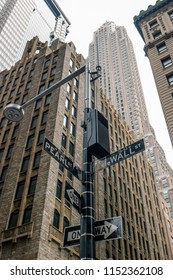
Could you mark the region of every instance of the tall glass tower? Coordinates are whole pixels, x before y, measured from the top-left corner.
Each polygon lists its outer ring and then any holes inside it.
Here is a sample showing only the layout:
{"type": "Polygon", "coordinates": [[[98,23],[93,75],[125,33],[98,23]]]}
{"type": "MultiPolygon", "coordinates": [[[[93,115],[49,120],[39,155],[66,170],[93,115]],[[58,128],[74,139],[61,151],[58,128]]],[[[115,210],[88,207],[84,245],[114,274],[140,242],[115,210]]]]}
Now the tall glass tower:
{"type": "Polygon", "coordinates": [[[70,24],[69,20],[67,18],[55,0],[25,0],[25,6],[22,0],[3,0],[0,4],[0,71],[10,68],[14,63],[20,59],[24,49],[27,41],[32,39],[34,36],[38,36],[42,42],[54,40],[56,38],[60,38],[63,42],[68,32],[68,28],[70,24]]]}

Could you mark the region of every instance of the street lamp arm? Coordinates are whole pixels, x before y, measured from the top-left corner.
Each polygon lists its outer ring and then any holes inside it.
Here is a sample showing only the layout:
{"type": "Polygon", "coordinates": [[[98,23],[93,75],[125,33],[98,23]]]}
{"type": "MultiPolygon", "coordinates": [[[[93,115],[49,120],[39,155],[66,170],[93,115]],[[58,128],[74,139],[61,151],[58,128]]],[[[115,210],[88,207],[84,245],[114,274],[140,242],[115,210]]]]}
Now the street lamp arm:
{"type": "Polygon", "coordinates": [[[58,88],[63,85],[77,76],[81,74],[85,71],[86,66],[85,65],[83,66],[82,67],[78,69],[74,72],[63,79],[59,81],[41,93],[30,100],[24,104],[23,103],[22,108],[24,108],[31,104],[42,97],[50,93],[54,90],[58,88]]]}

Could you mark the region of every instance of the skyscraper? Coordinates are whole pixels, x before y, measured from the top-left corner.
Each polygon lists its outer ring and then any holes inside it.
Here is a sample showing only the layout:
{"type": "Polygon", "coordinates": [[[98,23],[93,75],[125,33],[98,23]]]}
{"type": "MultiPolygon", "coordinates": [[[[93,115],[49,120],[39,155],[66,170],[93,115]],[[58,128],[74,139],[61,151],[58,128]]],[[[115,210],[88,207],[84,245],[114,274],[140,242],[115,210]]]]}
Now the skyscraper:
{"type": "Polygon", "coordinates": [[[13,64],[21,42],[28,24],[31,15],[34,8],[34,0],[29,0],[25,1],[25,5],[23,5],[23,1],[17,0],[14,1],[8,0],[4,1],[2,1],[0,5],[0,38],[0,71],[1,71],[6,68],[8,68],[13,64]]]}
{"type": "Polygon", "coordinates": [[[22,0],[5,0],[0,2],[0,71],[10,67],[18,60],[20,59],[26,44],[27,40],[33,39],[32,38],[37,35],[43,43],[44,42],[49,40],[50,34],[51,36],[50,41],[54,38],[59,38],[63,41],[68,33],[68,27],[70,23],[66,16],[60,8],[55,0],[25,0],[25,6],[22,0]]]}
{"type": "MultiPolygon", "coordinates": [[[[114,22],[105,22],[93,35],[93,40],[89,48],[89,55],[91,67],[92,68],[96,67],[98,61],[102,68],[102,76],[100,79],[100,91],[109,99],[111,103],[122,116],[123,118],[134,132],[138,139],[145,138],[146,150],[146,155],[149,163],[152,165],[158,188],[160,192],[168,191],[170,192],[173,188],[173,172],[166,160],[164,152],[157,141],[155,135],[154,130],[150,124],[141,83],[140,80],[136,59],[131,41],[124,27],[120,26],[116,26],[114,22]]],[[[170,218],[173,218],[173,206],[171,197],[169,197],[169,206],[170,218]]]]}
{"type": "Polygon", "coordinates": [[[89,53],[91,68],[96,66],[98,58],[102,69],[102,76],[100,80],[100,88],[113,105],[118,111],[126,122],[130,125],[131,129],[134,129],[139,139],[141,135],[146,134],[149,130],[149,121],[140,79],[133,47],[130,39],[124,27],[120,26],[116,26],[114,22],[105,22],[98,30],[94,32],[93,41],[90,45],[89,53]],[[97,56],[97,46],[99,51],[97,56]]]}
{"type": "Polygon", "coordinates": [[[172,46],[173,42],[172,34],[173,30],[173,2],[170,0],[165,0],[161,1],[156,1],[155,5],[150,5],[146,11],[141,11],[139,15],[134,17],[134,21],[135,25],[144,41],[145,45],[144,49],[145,53],[148,58],[150,62],[158,92],[169,133],[172,144],[173,146],[173,117],[172,113],[173,101],[172,89],[173,85],[173,50],[172,46]]]}
{"type": "MultiPolygon", "coordinates": [[[[36,36],[27,45],[21,60],[16,63],[13,67],[0,73],[0,158],[0,255],[1,259],[79,259],[79,246],[63,248],[64,228],[68,226],[80,225],[80,214],[70,203],[65,194],[67,188],[72,187],[80,194],[82,182],[76,179],[63,165],[58,163],[48,154],[43,150],[43,140],[45,136],[57,146],[59,150],[72,160],[75,166],[82,167],[83,130],[80,123],[83,121],[84,101],[85,75],[80,75],[37,101],[26,109],[24,119],[19,123],[8,122],[3,116],[3,111],[6,105],[10,103],[23,104],[49,87],[54,83],[64,78],[85,64],[85,58],[77,53],[73,43],[64,43],[57,39],[49,46],[48,43],[41,43],[36,36]]],[[[122,216],[123,226],[122,239],[98,241],[96,245],[96,259],[173,259],[173,253],[162,210],[152,168],[146,159],[145,153],[141,153],[94,174],[94,215],[96,221],[118,216],[122,216]]],[[[91,97],[93,106],[97,108],[108,121],[111,152],[136,142],[133,133],[105,96],[97,90],[97,83],[92,89],[91,97]]]]}

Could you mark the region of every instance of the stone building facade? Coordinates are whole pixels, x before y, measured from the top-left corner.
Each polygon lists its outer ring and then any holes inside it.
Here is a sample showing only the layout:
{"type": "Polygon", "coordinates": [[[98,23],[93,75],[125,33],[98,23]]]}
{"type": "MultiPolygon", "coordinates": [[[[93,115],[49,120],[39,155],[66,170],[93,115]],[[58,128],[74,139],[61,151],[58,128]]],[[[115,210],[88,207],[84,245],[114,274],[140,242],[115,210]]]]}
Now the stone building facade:
{"type": "Polygon", "coordinates": [[[173,79],[173,39],[172,35],[173,33],[173,2],[170,0],[166,0],[162,1],[156,1],[155,5],[150,5],[146,11],[141,11],[139,15],[134,17],[134,23],[144,41],[145,45],[144,47],[145,53],[149,60],[154,77],[160,100],[171,141],[173,146],[173,118],[172,113],[173,97],[172,93],[173,79]]]}

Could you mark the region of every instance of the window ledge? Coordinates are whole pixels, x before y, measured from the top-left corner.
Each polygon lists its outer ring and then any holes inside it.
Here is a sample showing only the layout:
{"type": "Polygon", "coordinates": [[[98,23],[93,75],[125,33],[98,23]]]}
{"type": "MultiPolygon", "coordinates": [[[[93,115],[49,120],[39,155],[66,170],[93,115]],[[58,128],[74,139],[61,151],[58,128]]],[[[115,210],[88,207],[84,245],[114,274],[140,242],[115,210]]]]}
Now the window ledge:
{"type": "Polygon", "coordinates": [[[17,239],[23,237],[32,238],[33,230],[33,222],[26,224],[13,228],[2,231],[1,236],[1,243],[10,241],[15,242],[17,242],[17,239]]]}

